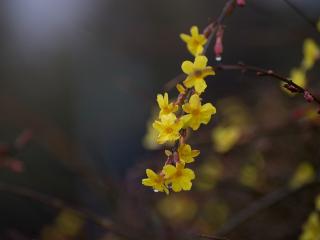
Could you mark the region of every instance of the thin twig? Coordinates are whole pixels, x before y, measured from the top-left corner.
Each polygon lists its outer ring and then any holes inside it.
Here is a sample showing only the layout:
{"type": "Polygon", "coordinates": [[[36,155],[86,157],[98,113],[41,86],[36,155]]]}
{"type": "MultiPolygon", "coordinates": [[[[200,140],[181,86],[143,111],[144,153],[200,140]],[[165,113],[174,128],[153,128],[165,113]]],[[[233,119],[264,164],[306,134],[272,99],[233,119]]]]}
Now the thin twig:
{"type": "Polygon", "coordinates": [[[320,105],[320,101],[316,96],[306,89],[300,86],[295,83],[290,79],[279,74],[272,70],[269,70],[254,66],[246,65],[242,63],[238,63],[238,64],[229,65],[223,64],[218,65],[215,69],[218,70],[238,70],[244,72],[252,72],[261,77],[271,77],[287,84],[294,87],[297,91],[297,93],[304,94],[308,92],[313,99],[313,101],[320,105]]]}
{"type": "MultiPolygon", "coordinates": [[[[211,24],[213,29],[211,32],[211,33],[208,38],[206,45],[204,46],[203,55],[206,55],[210,45],[213,40],[217,30],[216,26],[222,25],[227,15],[230,14],[230,13],[235,6],[236,0],[228,0],[225,4],[222,10],[217,19],[209,23],[205,28],[205,29],[209,27],[210,27],[211,24]]],[[[174,88],[176,84],[183,81],[185,77],[185,74],[179,74],[179,75],[175,77],[169,81],[164,85],[164,90],[170,90],[174,88]]]]}
{"type": "Polygon", "coordinates": [[[315,22],[311,19],[300,9],[290,1],[288,0],[282,0],[292,9],[301,17],[316,30],[317,30],[317,26],[316,22],[315,22]]]}
{"type": "Polygon", "coordinates": [[[205,234],[200,234],[196,236],[199,238],[213,240],[229,240],[228,238],[213,236],[205,234]]]}
{"type": "Polygon", "coordinates": [[[245,222],[255,216],[262,211],[267,209],[273,206],[282,201],[290,196],[294,195],[308,188],[319,185],[320,181],[319,176],[317,179],[298,188],[293,189],[288,187],[283,188],[285,189],[280,189],[265,196],[260,199],[252,204],[247,208],[241,211],[236,215],[219,230],[215,233],[219,235],[223,235],[227,234],[231,232],[245,222]]]}
{"type": "Polygon", "coordinates": [[[5,192],[21,197],[27,198],[32,200],[38,202],[55,209],[61,210],[66,208],[71,209],[95,224],[106,230],[114,233],[127,239],[139,239],[128,234],[124,233],[123,228],[122,230],[116,227],[114,223],[109,219],[98,215],[86,209],[78,208],[73,207],[62,200],[58,198],[46,195],[25,187],[14,185],[9,184],[4,182],[0,182],[0,191],[5,192]]]}

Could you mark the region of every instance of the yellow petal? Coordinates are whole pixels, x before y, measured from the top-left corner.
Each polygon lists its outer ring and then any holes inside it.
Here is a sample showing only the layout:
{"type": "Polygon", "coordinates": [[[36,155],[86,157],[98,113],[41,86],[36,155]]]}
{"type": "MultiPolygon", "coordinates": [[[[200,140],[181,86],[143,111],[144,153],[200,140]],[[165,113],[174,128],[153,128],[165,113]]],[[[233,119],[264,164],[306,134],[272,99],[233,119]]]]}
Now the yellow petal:
{"type": "Polygon", "coordinates": [[[194,174],[193,170],[192,170],[188,168],[182,170],[183,172],[183,176],[184,176],[191,180],[195,178],[195,174],[194,174]]]}
{"type": "Polygon", "coordinates": [[[169,178],[176,173],[176,169],[173,165],[169,164],[165,165],[163,168],[163,172],[165,173],[165,177],[168,178],[169,178]]]}
{"type": "Polygon", "coordinates": [[[147,178],[143,179],[142,180],[142,184],[146,186],[153,186],[154,184],[154,183],[151,179],[147,178]]]}
{"type": "Polygon", "coordinates": [[[190,180],[183,178],[180,180],[180,184],[183,190],[187,191],[191,190],[192,184],[190,180]]]}
{"type": "Polygon", "coordinates": [[[187,127],[188,123],[191,119],[192,118],[191,114],[185,114],[187,115],[183,115],[180,119],[182,122],[184,126],[184,128],[187,127]]]}
{"type": "Polygon", "coordinates": [[[160,108],[163,108],[164,106],[164,99],[162,95],[160,94],[158,94],[157,97],[157,101],[160,108]]]}
{"type": "Polygon", "coordinates": [[[204,56],[196,56],[194,63],[194,67],[197,69],[204,69],[206,67],[208,59],[204,56]]]}
{"type": "Polygon", "coordinates": [[[182,34],[184,33],[180,34],[180,38],[185,42],[187,43],[191,40],[191,36],[190,36],[186,34],[182,34]]]}
{"type": "Polygon", "coordinates": [[[180,94],[184,94],[185,93],[185,89],[182,84],[177,84],[176,87],[180,94]]]}
{"type": "Polygon", "coordinates": [[[200,98],[198,94],[193,94],[190,98],[189,102],[190,106],[192,109],[196,109],[200,107],[201,105],[200,98]]]}
{"type": "Polygon", "coordinates": [[[199,31],[197,26],[192,26],[190,30],[191,35],[194,36],[195,36],[199,35],[199,31]]]}
{"type": "Polygon", "coordinates": [[[157,178],[158,176],[154,171],[150,169],[146,169],[146,176],[147,174],[148,178],[153,179],[157,178]]]}
{"type": "Polygon", "coordinates": [[[185,82],[183,82],[186,87],[189,88],[193,87],[195,82],[195,78],[191,76],[189,76],[183,81],[185,82]]]}
{"type": "Polygon", "coordinates": [[[207,88],[207,85],[204,79],[196,79],[194,85],[196,92],[200,94],[207,88]]]}
{"type": "Polygon", "coordinates": [[[184,61],[181,66],[182,71],[186,74],[188,75],[192,73],[193,71],[193,63],[190,61],[184,61]]]}
{"type": "Polygon", "coordinates": [[[201,108],[201,113],[209,114],[211,115],[216,113],[216,109],[211,103],[208,103],[204,104],[201,108]]]}
{"type": "Polygon", "coordinates": [[[175,192],[180,192],[182,189],[180,185],[177,181],[174,181],[172,184],[172,190],[175,192]]]}

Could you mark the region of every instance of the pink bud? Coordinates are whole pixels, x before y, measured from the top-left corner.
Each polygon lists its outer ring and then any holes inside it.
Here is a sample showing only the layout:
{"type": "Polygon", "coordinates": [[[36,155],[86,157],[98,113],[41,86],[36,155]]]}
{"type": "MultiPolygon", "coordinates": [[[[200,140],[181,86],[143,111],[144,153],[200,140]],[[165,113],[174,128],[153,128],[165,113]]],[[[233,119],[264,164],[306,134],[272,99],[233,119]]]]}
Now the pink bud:
{"type": "Polygon", "coordinates": [[[224,30],[222,26],[219,26],[218,31],[217,29],[216,40],[214,46],[214,51],[216,58],[217,61],[220,61],[221,60],[221,56],[223,52],[223,38],[224,30]]]}
{"type": "Polygon", "coordinates": [[[311,102],[315,99],[313,97],[308,91],[304,91],[304,99],[305,97],[306,101],[311,102]]]}
{"type": "Polygon", "coordinates": [[[222,58],[221,57],[221,56],[223,52],[223,46],[221,38],[217,38],[214,46],[214,52],[217,60],[222,58]]]}
{"type": "Polygon", "coordinates": [[[245,6],[246,2],[245,0],[237,0],[237,2],[238,6],[243,7],[245,6]]]}

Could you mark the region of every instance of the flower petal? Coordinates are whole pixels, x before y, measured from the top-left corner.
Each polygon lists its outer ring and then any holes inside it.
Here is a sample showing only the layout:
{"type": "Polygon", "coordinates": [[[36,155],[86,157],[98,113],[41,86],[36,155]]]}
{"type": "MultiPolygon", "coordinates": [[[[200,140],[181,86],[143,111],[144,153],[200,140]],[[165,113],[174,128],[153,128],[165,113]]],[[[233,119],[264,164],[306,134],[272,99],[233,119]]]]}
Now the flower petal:
{"type": "Polygon", "coordinates": [[[188,75],[192,73],[193,71],[194,64],[190,61],[184,61],[181,66],[182,71],[186,74],[188,75]]]}
{"type": "Polygon", "coordinates": [[[180,34],[180,38],[185,42],[187,43],[191,40],[191,36],[190,36],[186,34],[182,34],[184,33],[180,34]]]}
{"type": "Polygon", "coordinates": [[[148,178],[152,179],[156,179],[158,176],[154,171],[150,169],[146,169],[146,174],[148,177],[148,178]]]}
{"type": "Polygon", "coordinates": [[[203,56],[196,56],[194,63],[194,67],[197,69],[201,69],[199,70],[206,68],[207,62],[208,61],[207,57],[203,56]]]}
{"type": "Polygon", "coordinates": [[[189,169],[190,168],[186,168],[182,170],[183,172],[183,176],[191,180],[195,178],[195,174],[194,174],[193,170],[189,169]]]}
{"type": "Polygon", "coordinates": [[[176,173],[176,169],[173,165],[169,164],[165,165],[163,168],[163,172],[165,173],[165,177],[168,178],[169,178],[176,173]]]}
{"type": "Polygon", "coordinates": [[[200,98],[198,94],[193,94],[190,98],[189,102],[191,109],[199,109],[201,106],[200,98]]]}
{"type": "Polygon", "coordinates": [[[191,35],[194,36],[195,36],[199,35],[199,31],[197,26],[192,26],[190,30],[191,35]]]}
{"type": "Polygon", "coordinates": [[[207,88],[207,84],[206,84],[205,80],[200,78],[201,79],[196,79],[194,85],[196,92],[200,94],[207,88]]]}
{"type": "Polygon", "coordinates": [[[172,190],[175,192],[180,192],[182,189],[179,183],[180,182],[174,181],[172,184],[172,190]]]}

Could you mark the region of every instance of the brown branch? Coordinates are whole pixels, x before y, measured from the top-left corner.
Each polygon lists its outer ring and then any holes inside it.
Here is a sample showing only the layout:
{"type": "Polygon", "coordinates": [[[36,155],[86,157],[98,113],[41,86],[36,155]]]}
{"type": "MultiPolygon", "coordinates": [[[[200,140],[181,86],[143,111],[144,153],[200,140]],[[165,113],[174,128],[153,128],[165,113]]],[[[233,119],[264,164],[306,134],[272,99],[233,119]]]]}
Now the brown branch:
{"type": "MultiPolygon", "coordinates": [[[[209,36],[206,44],[204,48],[203,55],[206,55],[208,51],[210,45],[213,40],[217,30],[217,26],[222,25],[224,20],[225,20],[226,16],[228,16],[236,6],[236,0],[228,0],[224,6],[222,10],[217,19],[209,23],[204,29],[210,29],[211,27],[211,32],[209,36]]],[[[173,89],[177,83],[182,82],[185,77],[185,74],[179,74],[179,75],[175,77],[169,81],[164,85],[164,90],[168,91],[169,90],[173,89]]]]}
{"type": "Polygon", "coordinates": [[[14,185],[9,184],[4,182],[0,182],[0,191],[4,192],[21,197],[27,198],[32,200],[43,204],[49,207],[60,210],[66,208],[71,209],[95,224],[106,230],[123,237],[127,239],[138,239],[140,238],[134,237],[130,234],[124,233],[123,229],[116,227],[114,223],[109,219],[105,217],[102,217],[86,209],[78,208],[73,207],[62,200],[58,198],[46,195],[25,187],[14,185]]]}
{"type": "Polygon", "coordinates": [[[300,9],[294,4],[291,1],[287,0],[282,0],[292,9],[301,17],[311,26],[318,32],[317,27],[316,21],[315,23],[312,19],[311,19],[300,9]]]}
{"type": "Polygon", "coordinates": [[[215,240],[229,240],[228,238],[213,236],[205,234],[199,234],[197,235],[196,236],[196,237],[204,239],[215,240]]]}
{"type": "Polygon", "coordinates": [[[311,96],[312,101],[316,102],[319,106],[320,105],[320,101],[315,95],[311,93],[306,89],[300,86],[295,83],[290,79],[279,74],[272,70],[269,70],[254,66],[246,65],[242,63],[238,63],[238,64],[231,65],[221,64],[215,67],[216,70],[224,70],[222,71],[229,70],[236,70],[244,72],[250,72],[254,73],[258,76],[263,77],[271,77],[287,84],[287,86],[292,86],[295,90],[295,92],[299,93],[304,95],[305,99],[308,100],[306,96],[305,97],[306,92],[309,96],[311,96]]]}
{"type": "Polygon", "coordinates": [[[255,216],[259,213],[275,205],[293,195],[297,194],[306,189],[315,186],[319,186],[320,182],[320,176],[317,179],[298,188],[293,189],[288,187],[283,188],[269,194],[263,197],[252,204],[248,207],[241,211],[237,214],[228,222],[220,229],[215,233],[219,235],[224,235],[229,233],[247,221],[255,216]]]}

